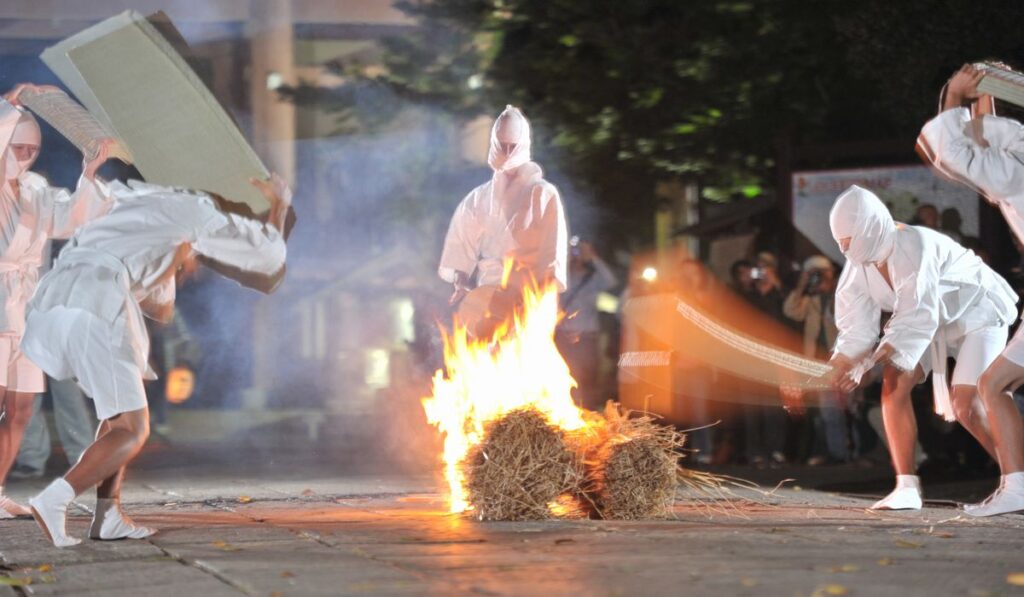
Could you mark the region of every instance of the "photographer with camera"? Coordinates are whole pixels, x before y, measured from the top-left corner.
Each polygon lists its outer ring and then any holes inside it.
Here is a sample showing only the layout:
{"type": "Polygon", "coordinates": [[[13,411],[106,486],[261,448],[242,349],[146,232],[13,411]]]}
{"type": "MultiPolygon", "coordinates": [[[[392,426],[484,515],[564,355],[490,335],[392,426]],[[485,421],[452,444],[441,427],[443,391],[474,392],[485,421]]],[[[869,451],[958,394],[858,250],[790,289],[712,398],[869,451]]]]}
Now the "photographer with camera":
{"type": "Polygon", "coordinates": [[[556,332],[556,344],[569,366],[571,375],[578,385],[573,394],[577,404],[584,408],[599,410],[604,406],[600,390],[600,325],[597,304],[598,295],[616,286],[617,280],[610,268],[598,255],[591,243],[574,236],[570,240],[568,270],[569,290],[561,295],[561,307],[566,313],[556,332]]]}
{"type": "MultiPolygon", "coordinates": [[[[834,312],[834,296],[836,285],[836,274],[834,264],[823,255],[816,255],[805,260],[797,285],[787,297],[783,306],[784,313],[790,320],[803,323],[803,354],[811,358],[828,358],[837,336],[834,312]]],[[[816,429],[823,431],[825,442],[825,456],[819,451],[810,459],[809,464],[846,462],[849,458],[849,437],[846,416],[846,396],[830,389],[821,393],[819,397],[820,408],[819,417],[820,424],[815,425],[816,429]]]]}

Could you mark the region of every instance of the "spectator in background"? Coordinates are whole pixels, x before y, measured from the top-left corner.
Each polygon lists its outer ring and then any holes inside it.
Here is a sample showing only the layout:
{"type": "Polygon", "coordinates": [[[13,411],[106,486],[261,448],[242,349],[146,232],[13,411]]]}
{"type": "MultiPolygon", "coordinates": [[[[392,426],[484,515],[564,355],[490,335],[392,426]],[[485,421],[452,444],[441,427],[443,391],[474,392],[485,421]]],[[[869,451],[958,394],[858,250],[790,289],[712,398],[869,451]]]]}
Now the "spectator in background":
{"type": "Polygon", "coordinates": [[[754,279],[754,291],[748,299],[763,312],[779,322],[787,323],[782,310],[785,295],[778,267],[778,258],[772,253],[765,250],[757,254],[756,266],[751,273],[754,279]]]}
{"type": "Polygon", "coordinates": [[[744,259],[735,261],[730,267],[731,281],[730,286],[734,292],[746,298],[748,294],[752,293],[754,288],[754,280],[752,273],[754,266],[752,262],[744,259]]]}
{"type": "Polygon", "coordinates": [[[170,423],[167,416],[167,383],[169,371],[177,367],[185,367],[194,372],[194,364],[200,362],[201,358],[199,346],[189,332],[188,324],[175,307],[175,314],[169,322],[163,323],[150,319],[145,320],[147,331],[150,336],[150,350],[149,364],[158,379],[144,381],[147,403],[150,410],[153,431],[160,436],[167,436],[171,430],[170,423]]]}
{"type": "MultiPolygon", "coordinates": [[[[52,401],[56,430],[69,465],[76,463],[83,452],[93,442],[95,431],[94,416],[81,390],[73,380],[56,380],[49,378],[48,385],[52,401]]],[[[33,404],[32,418],[25,430],[22,443],[9,477],[14,479],[42,478],[51,453],[51,439],[45,415],[42,411],[42,400],[36,399],[33,404]]]]}
{"type": "Polygon", "coordinates": [[[915,214],[910,223],[912,225],[923,226],[935,230],[939,230],[940,216],[938,209],[935,205],[928,203],[924,203],[919,205],[915,212],[915,214]]]}
{"type": "Polygon", "coordinates": [[[961,229],[963,223],[961,213],[955,208],[951,207],[943,210],[941,216],[941,226],[940,231],[959,243],[963,244],[966,238],[961,229]]]}
{"type": "Polygon", "coordinates": [[[570,373],[578,385],[574,393],[574,399],[581,407],[596,410],[602,408],[602,397],[598,395],[598,381],[601,357],[599,316],[597,306],[598,295],[616,286],[617,279],[608,266],[597,254],[590,242],[573,237],[570,242],[570,254],[568,266],[569,288],[561,297],[561,306],[567,317],[560,323],[556,335],[556,342],[570,369],[570,373]]]}
{"type": "MultiPolygon", "coordinates": [[[[678,355],[675,362],[674,387],[674,397],[681,408],[676,409],[682,413],[687,426],[695,430],[688,433],[690,444],[696,451],[696,461],[701,464],[711,464],[713,452],[712,429],[706,426],[710,424],[709,404],[714,372],[707,362],[686,358],[678,355]]],[[[710,313],[715,307],[714,298],[711,293],[710,277],[703,265],[699,261],[692,259],[685,259],[680,263],[678,275],[679,287],[679,298],[706,314],[710,313]]]]}
{"type": "MultiPolygon", "coordinates": [[[[828,358],[837,338],[834,310],[836,273],[832,262],[822,255],[814,255],[803,263],[803,271],[796,286],[786,299],[784,305],[784,314],[794,321],[803,323],[803,353],[810,358],[828,358]]],[[[815,427],[823,432],[827,457],[822,458],[820,451],[811,458],[810,464],[846,462],[849,458],[849,437],[846,413],[847,396],[833,390],[819,392],[819,411],[815,427]]]]}
{"type": "MultiPolygon", "coordinates": [[[[745,451],[748,463],[760,466],[770,459],[775,464],[785,463],[786,416],[776,388],[772,388],[747,380],[740,380],[738,385],[739,401],[744,404],[745,451]]],[[[782,309],[784,300],[783,287],[778,271],[778,259],[770,251],[757,254],[756,266],[749,270],[750,282],[746,282],[743,262],[738,262],[733,265],[735,288],[740,295],[761,312],[778,322],[786,322],[782,309]]]]}

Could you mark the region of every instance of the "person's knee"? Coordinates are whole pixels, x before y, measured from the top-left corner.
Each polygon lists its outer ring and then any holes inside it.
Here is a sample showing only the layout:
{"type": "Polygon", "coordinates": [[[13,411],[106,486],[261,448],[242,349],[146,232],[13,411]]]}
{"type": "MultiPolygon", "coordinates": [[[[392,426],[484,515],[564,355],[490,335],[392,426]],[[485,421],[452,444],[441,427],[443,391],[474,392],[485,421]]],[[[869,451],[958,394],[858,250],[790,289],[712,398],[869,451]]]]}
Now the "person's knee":
{"type": "Polygon", "coordinates": [[[103,422],[113,430],[119,430],[129,433],[133,439],[141,444],[145,442],[149,437],[150,429],[148,412],[144,409],[139,411],[134,411],[122,413],[103,422]]]}
{"type": "Polygon", "coordinates": [[[911,385],[897,382],[895,379],[883,384],[881,400],[883,405],[894,406],[909,406],[911,399],[911,385]]]}
{"type": "Polygon", "coordinates": [[[8,395],[8,413],[11,417],[12,424],[18,427],[23,428],[27,426],[33,415],[33,405],[34,395],[27,395],[16,394],[14,395],[8,395]]]}
{"type": "Polygon", "coordinates": [[[145,443],[149,436],[150,432],[150,427],[148,417],[144,418],[134,417],[133,418],[126,427],[131,433],[136,441],[140,446],[145,443]]]}
{"type": "Polygon", "coordinates": [[[141,444],[145,443],[149,437],[150,433],[150,425],[148,419],[139,425],[136,431],[136,436],[138,440],[141,444]]]}
{"type": "Polygon", "coordinates": [[[996,375],[990,370],[985,371],[979,378],[977,387],[978,393],[983,402],[987,403],[997,396],[1002,393],[1005,388],[1001,388],[996,375]]]}
{"type": "Polygon", "coordinates": [[[958,421],[969,421],[975,416],[976,406],[976,400],[975,402],[976,393],[973,388],[967,389],[962,389],[958,387],[951,392],[950,398],[954,415],[958,421]]]}
{"type": "Polygon", "coordinates": [[[13,426],[23,429],[28,426],[33,414],[33,411],[31,407],[26,408],[22,407],[14,410],[14,412],[11,418],[13,426]]]}

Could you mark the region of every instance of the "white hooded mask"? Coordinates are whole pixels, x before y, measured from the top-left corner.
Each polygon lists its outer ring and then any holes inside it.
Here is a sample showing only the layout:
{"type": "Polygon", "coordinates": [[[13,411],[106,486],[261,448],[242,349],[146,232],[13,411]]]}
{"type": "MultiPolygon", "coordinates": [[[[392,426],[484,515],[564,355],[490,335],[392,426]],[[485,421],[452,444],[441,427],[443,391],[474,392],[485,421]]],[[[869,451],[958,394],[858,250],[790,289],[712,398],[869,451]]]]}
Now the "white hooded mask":
{"type": "Polygon", "coordinates": [[[530,161],[531,129],[528,121],[518,108],[508,104],[505,110],[498,116],[491,130],[488,163],[495,172],[500,172],[512,170],[530,161]]]}
{"type": "Polygon", "coordinates": [[[866,189],[853,185],[838,197],[830,213],[830,224],[832,235],[838,244],[841,239],[850,238],[849,248],[842,254],[852,262],[862,265],[884,261],[891,255],[895,245],[897,229],[895,222],[888,210],[878,197],[866,189]]]}
{"type": "Polygon", "coordinates": [[[438,272],[442,279],[453,283],[457,272],[467,275],[475,274],[477,285],[496,285],[502,282],[505,259],[511,258],[516,266],[511,284],[517,285],[519,273],[525,282],[531,274],[537,282],[552,274],[561,289],[565,289],[568,239],[564,212],[557,189],[545,181],[540,166],[530,160],[530,124],[518,109],[509,105],[497,118],[492,128],[488,161],[493,171],[490,181],[477,187],[465,197],[453,215],[445,241],[438,272]]]}
{"type": "Polygon", "coordinates": [[[4,180],[16,180],[30,168],[38,155],[38,149],[30,158],[19,160],[11,146],[16,145],[29,145],[38,148],[41,142],[41,131],[38,123],[32,114],[14,107],[9,108],[17,111],[19,115],[15,122],[12,113],[9,118],[3,119],[8,123],[8,130],[4,132],[3,137],[9,135],[4,144],[0,159],[3,163],[2,175],[4,180]]]}

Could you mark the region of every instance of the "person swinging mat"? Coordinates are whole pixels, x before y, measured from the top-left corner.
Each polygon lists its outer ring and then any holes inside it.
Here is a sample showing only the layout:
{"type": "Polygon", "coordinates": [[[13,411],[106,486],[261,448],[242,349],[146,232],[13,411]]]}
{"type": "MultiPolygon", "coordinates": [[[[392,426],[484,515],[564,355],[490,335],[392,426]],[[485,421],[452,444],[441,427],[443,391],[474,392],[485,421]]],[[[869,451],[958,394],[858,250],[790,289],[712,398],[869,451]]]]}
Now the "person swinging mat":
{"type": "Polygon", "coordinates": [[[924,227],[897,224],[877,195],[854,185],[839,195],[829,215],[832,234],[847,260],[837,287],[835,313],[838,335],[832,359],[834,381],[841,391],[850,392],[858,386],[864,373],[877,363],[886,364],[882,396],[883,420],[897,478],[896,489],[872,508],[894,510],[922,508],[921,484],[913,469],[917,428],[910,400],[910,390],[932,370],[936,412],[949,421],[958,420],[994,458],[997,451],[976,388],[983,371],[996,359],[1006,342],[1009,324],[1016,315],[1016,294],[1007,282],[970,251],[943,234],[924,227]],[[893,313],[879,340],[881,311],[893,313]],[[957,360],[950,382],[946,377],[947,355],[957,360]]]}
{"type": "MultiPolygon", "coordinates": [[[[1024,128],[1019,121],[995,116],[993,97],[977,92],[984,73],[972,66],[966,65],[953,75],[948,83],[941,113],[924,126],[917,144],[926,161],[951,178],[978,191],[1001,212],[1019,242],[1024,239],[1024,128]],[[964,104],[971,104],[973,113],[964,104]]],[[[1024,425],[1020,414],[1013,402],[1011,392],[1024,384],[1024,327],[1019,327],[1005,349],[986,370],[980,379],[978,389],[987,412],[1002,474],[999,487],[989,498],[978,504],[965,505],[965,513],[974,516],[991,516],[1024,510],[1024,425]]]]}
{"type": "Polygon", "coordinates": [[[110,183],[115,203],[109,214],[79,229],[62,251],[52,270],[43,277],[30,304],[22,351],[54,379],[74,378],[94,402],[100,423],[96,439],[83,454],[78,463],[29,502],[33,515],[47,537],[59,548],[78,544],[80,540],[67,535],[65,525],[67,508],[75,496],[97,486],[97,504],[89,535],[94,540],[143,539],[156,531],[136,524],[121,510],[120,493],[125,470],[144,445],[149,432],[149,414],[142,380],[148,376],[149,340],[143,320],[144,314],[158,320],[167,320],[173,313],[177,279],[193,269],[198,261],[232,277],[259,276],[272,281],[267,290],[282,278],[286,259],[285,230],[292,193],[281,178],[274,174],[269,181],[251,180],[272,205],[265,220],[237,215],[237,207],[215,195],[142,183],[110,183]]]}

